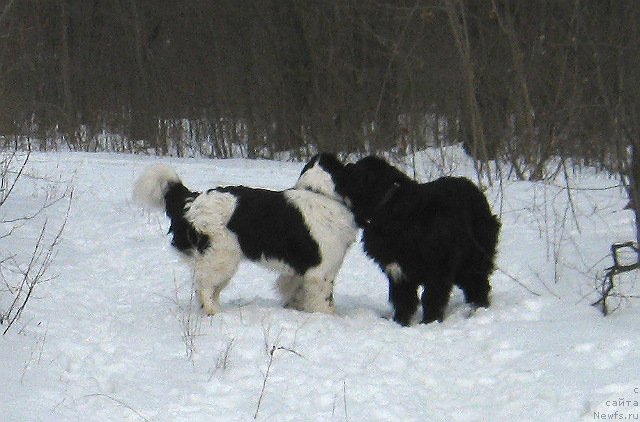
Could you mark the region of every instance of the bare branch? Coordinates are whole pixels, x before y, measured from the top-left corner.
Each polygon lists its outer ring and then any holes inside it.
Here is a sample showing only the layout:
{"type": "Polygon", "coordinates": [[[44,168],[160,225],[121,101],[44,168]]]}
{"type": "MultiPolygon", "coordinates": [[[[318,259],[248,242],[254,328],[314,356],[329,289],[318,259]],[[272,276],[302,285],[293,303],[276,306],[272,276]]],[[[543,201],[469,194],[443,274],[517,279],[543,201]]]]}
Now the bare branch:
{"type": "MultiPolygon", "coordinates": [[[[17,172],[6,191],[1,194],[0,199],[0,207],[5,203],[10,196],[18,181],[22,175],[26,167],[28,161],[30,157],[31,151],[29,147],[26,156],[20,166],[17,172]]],[[[12,154],[4,163],[5,167],[2,171],[1,178],[2,176],[2,185],[9,182],[6,179],[9,172],[9,167],[18,153],[14,150],[12,154]]]]}
{"type": "Polygon", "coordinates": [[[623,299],[636,298],[638,296],[630,295],[625,295],[618,292],[618,286],[615,281],[615,277],[621,274],[635,270],[640,268],[640,260],[637,258],[640,253],[640,249],[635,242],[630,241],[611,245],[611,254],[614,265],[606,269],[604,277],[599,283],[599,290],[600,298],[591,305],[599,307],[604,316],[609,315],[614,309],[610,309],[609,303],[609,299],[614,297],[623,299]],[[628,264],[622,264],[620,261],[619,252],[627,248],[632,250],[636,256],[635,262],[628,264]]]}
{"type": "Polygon", "coordinates": [[[0,315],[0,323],[8,322],[2,334],[5,335],[18,319],[19,319],[28,303],[36,286],[41,283],[47,280],[45,276],[49,269],[54,257],[55,250],[60,241],[68,220],[73,196],[73,191],[71,190],[68,200],[67,208],[61,225],[51,241],[45,247],[44,240],[47,233],[48,218],[43,224],[32,253],[26,268],[20,270],[20,265],[16,263],[16,267],[22,275],[22,279],[16,291],[12,302],[6,311],[0,315]]]}
{"type": "MultiPolygon", "coordinates": [[[[264,375],[259,397],[253,419],[257,419],[263,398],[264,396],[267,383],[271,370],[272,365],[274,360],[275,352],[280,350],[289,352],[299,357],[303,357],[301,354],[292,349],[277,345],[276,341],[270,348],[268,352],[269,358],[267,365],[266,371],[264,375]]],[[[266,336],[264,341],[267,341],[266,336]]],[[[267,334],[265,331],[265,335],[267,334]]]]}
{"type": "Polygon", "coordinates": [[[86,398],[98,397],[107,399],[115,403],[120,406],[129,410],[142,420],[148,422],[151,420],[147,418],[138,411],[120,399],[113,397],[109,395],[100,393],[84,395],[85,399],[86,398]]]}

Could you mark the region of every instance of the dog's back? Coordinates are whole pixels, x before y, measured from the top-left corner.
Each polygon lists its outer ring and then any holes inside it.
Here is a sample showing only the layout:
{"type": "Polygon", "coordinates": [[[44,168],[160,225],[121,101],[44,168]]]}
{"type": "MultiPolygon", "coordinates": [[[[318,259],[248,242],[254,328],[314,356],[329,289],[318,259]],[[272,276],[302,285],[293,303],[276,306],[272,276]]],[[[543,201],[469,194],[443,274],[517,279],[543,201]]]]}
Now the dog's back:
{"type": "Polygon", "coordinates": [[[445,213],[451,216],[458,215],[462,217],[455,220],[459,222],[465,222],[467,226],[460,226],[462,238],[468,237],[469,247],[478,250],[478,260],[483,262],[483,267],[490,265],[490,272],[493,268],[493,261],[499,234],[500,224],[496,216],[492,214],[487,198],[479,188],[468,179],[463,177],[442,177],[433,181],[418,185],[420,194],[413,197],[416,201],[423,201],[422,205],[423,209],[436,208],[438,212],[445,213]]]}

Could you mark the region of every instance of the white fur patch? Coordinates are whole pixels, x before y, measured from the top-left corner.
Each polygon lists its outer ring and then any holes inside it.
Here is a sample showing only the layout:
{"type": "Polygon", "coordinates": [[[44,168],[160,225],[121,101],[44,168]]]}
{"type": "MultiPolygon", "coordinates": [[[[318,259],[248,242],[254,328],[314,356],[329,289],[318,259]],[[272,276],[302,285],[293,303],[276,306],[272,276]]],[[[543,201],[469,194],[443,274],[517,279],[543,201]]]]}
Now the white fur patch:
{"type": "Polygon", "coordinates": [[[308,275],[317,279],[333,280],[336,276],[348,248],[356,241],[357,228],[351,212],[341,203],[323,195],[304,190],[293,189],[284,192],[285,197],[300,210],[312,236],[319,243],[321,258],[321,263],[316,267],[310,269],[305,276],[305,280],[308,275]]]}
{"type": "Polygon", "coordinates": [[[179,183],[180,179],[176,172],[169,166],[162,164],[158,164],[149,167],[139,176],[134,185],[132,198],[135,202],[144,206],[154,208],[164,208],[165,203],[164,198],[170,183],[179,183]]]}
{"type": "Polygon", "coordinates": [[[221,236],[223,237],[230,233],[226,226],[230,219],[235,209],[237,200],[235,196],[229,193],[214,190],[200,194],[187,206],[186,219],[199,231],[212,236],[211,243],[216,244],[221,236]]]}
{"type": "Polygon", "coordinates": [[[319,193],[336,200],[341,201],[342,199],[335,191],[335,185],[329,173],[322,168],[318,160],[313,166],[305,171],[299,178],[294,188],[300,190],[307,190],[319,193]]]}

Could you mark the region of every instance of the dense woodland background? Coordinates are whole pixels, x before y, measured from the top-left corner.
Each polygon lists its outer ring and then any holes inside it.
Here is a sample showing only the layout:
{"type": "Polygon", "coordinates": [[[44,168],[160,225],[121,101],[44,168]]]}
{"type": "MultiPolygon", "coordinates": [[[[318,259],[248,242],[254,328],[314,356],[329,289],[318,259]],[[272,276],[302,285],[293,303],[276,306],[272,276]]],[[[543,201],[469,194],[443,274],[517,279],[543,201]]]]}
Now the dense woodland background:
{"type": "Polygon", "coordinates": [[[545,164],[552,156],[571,157],[630,173],[631,156],[640,143],[640,2],[632,0],[530,0],[418,0],[410,1],[360,0],[183,0],[3,0],[0,4],[0,133],[6,146],[26,138],[38,141],[38,148],[148,152],[159,154],[256,157],[286,150],[303,159],[312,151],[371,152],[394,149],[403,153],[430,145],[461,142],[480,163],[499,157],[523,180],[545,177],[545,164]]]}
{"type": "MultiPolygon", "coordinates": [[[[361,154],[382,152],[409,154],[426,147],[461,143],[475,162],[479,184],[492,183],[501,176],[527,180],[553,179],[556,175],[586,163],[616,175],[626,188],[635,217],[636,242],[626,243],[640,257],[640,99],[640,1],[632,0],[163,0],[0,0],[0,183],[0,207],[19,178],[9,171],[17,150],[27,148],[122,152],[185,156],[306,158],[317,150],[361,154]]],[[[607,281],[623,271],[640,268],[640,262],[619,266],[612,246],[613,263],[607,281]]]]}

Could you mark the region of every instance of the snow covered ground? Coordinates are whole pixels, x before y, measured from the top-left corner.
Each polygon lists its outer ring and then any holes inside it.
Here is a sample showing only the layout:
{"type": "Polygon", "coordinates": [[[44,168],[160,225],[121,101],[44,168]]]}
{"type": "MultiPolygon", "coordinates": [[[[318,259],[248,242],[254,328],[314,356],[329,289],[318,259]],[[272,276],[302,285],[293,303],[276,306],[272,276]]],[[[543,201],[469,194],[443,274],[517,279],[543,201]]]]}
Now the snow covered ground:
{"type": "MultiPolygon", "coordinates": [[[[125,155],[70,153],[34,153],[12,199],[0,208],[0,221],[20,216],[71,186],[74,191],[68,221],[48,274],[55,277],[36,288],[21,318],[0,341],[0,421],[247,421],[252,419],[274,421],[517,421],[640,420],[640,303],[634,299],[623,302],[620,309],[605,319],[593,306],[595,279],[610,262],[607,253],[611,243],[633,239],[632,214],[622,209],[626,202],[616,180],[588,169],[571,175],[569,193],[562,178],[552,183],[503,181],[486,192],[503,225],[499,248],[498,269],[493,276],[492,307],[472,314],[455,291],[444,323],[403,328],[390,321],[385,279],[356,243],[347,256],[335,287],[338,316],[311,314],[281,308],[274,290],[275,275],[252,264],[244,264],[222,296],[224,312],[211,318],[203,316],[192,293],[190,272],[171,249],[167,235],[168,221],[161,213],[149,214],[130,202],[131,183],[144,167],[159,160],[175,166],[186,184],[194,190],[235,183],[283,190],[293,185],[303,164],[268,161],[153,158],[125,155]]],[[[62,200],[0,240],[0,258],[13,254],[21,265],[26,265],[46,216],[49,239],[63,221],[67,204],[62,200]]],[[[441,155],[433,151],[419,153],[415,164],[420,181],[445,173],[473,176],[472,167],[456,147],[441,155]]],[[[637,294],[637,275],[624,278],[626,291],[637,294]]],[[[0,286],[0,305],[5,307],[10,297],[3,282],[0,286]]],[[[3,266],[4,277],[10,282],[17,277],[3,266]]],[[[1,224],[2,234],[16,224],[1,224]]]]}

